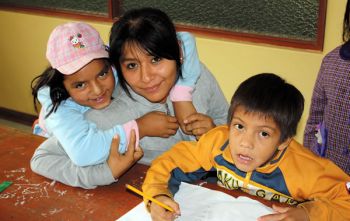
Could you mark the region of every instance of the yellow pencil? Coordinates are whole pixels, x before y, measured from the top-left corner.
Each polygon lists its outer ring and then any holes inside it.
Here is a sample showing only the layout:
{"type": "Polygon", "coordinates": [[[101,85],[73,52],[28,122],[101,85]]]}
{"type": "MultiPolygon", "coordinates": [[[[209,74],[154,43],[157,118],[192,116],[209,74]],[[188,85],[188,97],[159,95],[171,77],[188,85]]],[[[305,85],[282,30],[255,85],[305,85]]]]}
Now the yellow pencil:
{"type": "Polygon", "coordinates": [[[138,194],[151,201],[157,204],[165,209],[169,211],[174,212],[174,210],[170,207],[159,201],[154,198],[149,196],[132,186],[128,184],[126,184],[126,188],[127,188],[138,194]]]}

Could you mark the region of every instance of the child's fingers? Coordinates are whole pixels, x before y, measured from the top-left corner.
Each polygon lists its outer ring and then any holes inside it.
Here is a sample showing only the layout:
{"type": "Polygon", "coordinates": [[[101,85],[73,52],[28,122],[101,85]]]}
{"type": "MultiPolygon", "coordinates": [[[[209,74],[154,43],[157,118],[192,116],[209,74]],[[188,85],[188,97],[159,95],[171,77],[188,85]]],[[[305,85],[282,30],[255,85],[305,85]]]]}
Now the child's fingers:
{"type": "Polygon", "coordinates": [[[270,214],[259,217],[258,217],[257,221],[271,221],[271,220],[275,221],[279,221],[284,219],[285,218],[285,214],[281,213],[276,213],[274,214],[270,214]]]}
{"type": "Polygon", "coordinates": [[[152,220],[173,220],[177,217],[181,215],[180,209],[178,203],[175,202],[175,201],[168,197],[164,196],[161,196],[157,197],[157,201],[158,200],[172,208],[174,211],[175,212],[171,212],[158,205],[154,203],[151,203],[151,215],[153,215],[154,219],[152,220]]]}
{"type": "Polygon", "coordinates": [[[119,135],[115,135],[112,139],[111,145],[110,148],[110,153],[113,154],[119,153],[118,152],[120,141],[119,135]]]}
{"type": "Polygon", "coordinates": [[[283,213],[288,211],[290,208],[288,207],[284,207],[278,206],[274,204],[272,206],[273,210],[279,213],[283,213]]]}
{"type": "Polygon", "coordinates": [[[143,151],[141,147],[139,146],[135,148],[134,157],[135,160],[140,160],[138,159],[142,158],[143,154],[143,151]]]}
{"type": "Polygon", "coordinates": [[[131,130],[130,135],[129,141],[128,148],[125,154],[126,155],[132,155],[134,153],[135,149],[136,138],[135,131],[133,130],[131,130]]]}
{"type": "Polygon", "coordinates": [[[168,129],[171,129],[176,131],[179,127],[179,124],[176,122],[171,122],[173,123],[168,123],[167,126],[168,129]]]}
{"type": "Polygon", "coordinates": [[[173,123],[177,123],[177,118],[172,116],[167,116],[167,118],[168,122],[173,123]]]}
{"type": "Polygon", "coordinates": [[[185,124],[189,124],[199,120],[200,119],[202,114],[198,113],[195,113],[187,117],[186,118],[184,121],[185,124]]]}
{"type": "Polygon", "coordinates": [[[200,136],[204,134],[206,132],[207,132],[206,128],[196,128],[192,130],[193,135],[196,136],[200,136]]]}

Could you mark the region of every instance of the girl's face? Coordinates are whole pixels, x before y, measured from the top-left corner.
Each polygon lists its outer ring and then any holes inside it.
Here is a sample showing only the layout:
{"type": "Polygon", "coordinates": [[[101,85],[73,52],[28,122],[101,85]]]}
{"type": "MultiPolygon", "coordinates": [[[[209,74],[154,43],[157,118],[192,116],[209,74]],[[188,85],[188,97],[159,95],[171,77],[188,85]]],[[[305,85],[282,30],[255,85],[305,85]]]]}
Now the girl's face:
{"type": "Polygon", "coordinates": [[[69,94],[75,102],[81,105],[90,107],[94,109],[102,109],[106,107],[111,103],[112,95],[114,88],[115,84],[115,80],[110,66],[107,62],[102,59],[97,59],[92,61],[81,69],[75,73],[71,75],[65,75],[63,83],[65,87],[69,94]]]}
{"type": "Polygon", "coordinates": [[[176,64],[175,60],[170,60],[158,57],[154,57],[133,43],[125,43],[122,56],[120,62],[122,73],[126,81],[133,90],[138,94],[144,97],[151,102],[156,103],[164,103],[168,96],[171,89],[175,83],[177,77],[177,73],[176,64]]]}
{"type": "Polygon", "coordinates": [[[248,113],[243,107],[239,106],[234,112],[230,127],[229,144],[231,153],[234,163],[240,171],[250,172],[263,165],[271,159],[276,150],[282,150],[287,147],[290,140],[280,143],[280,137],[281,133],[279,128],[272,118],[267,117],[260,114],[252,112],[248,113]]]}

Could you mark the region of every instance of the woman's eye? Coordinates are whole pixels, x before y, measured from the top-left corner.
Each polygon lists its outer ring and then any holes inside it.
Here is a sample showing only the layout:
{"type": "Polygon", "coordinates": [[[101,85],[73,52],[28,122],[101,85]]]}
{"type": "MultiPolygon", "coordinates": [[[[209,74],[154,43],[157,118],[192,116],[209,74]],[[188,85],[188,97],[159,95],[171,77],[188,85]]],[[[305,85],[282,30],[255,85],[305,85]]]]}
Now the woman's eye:
{"type": "Polygon", "coordinates": [[[157,63],[161,61],[161,58],[159,57],[155,57],[152,59],[152,63],[157,63]]]}
{"type": "Polygon", "coordinates": [[[127,69],[132,69],[136,68],[137,65],[134,63],[130,63],[126,65],[127,69]]]}

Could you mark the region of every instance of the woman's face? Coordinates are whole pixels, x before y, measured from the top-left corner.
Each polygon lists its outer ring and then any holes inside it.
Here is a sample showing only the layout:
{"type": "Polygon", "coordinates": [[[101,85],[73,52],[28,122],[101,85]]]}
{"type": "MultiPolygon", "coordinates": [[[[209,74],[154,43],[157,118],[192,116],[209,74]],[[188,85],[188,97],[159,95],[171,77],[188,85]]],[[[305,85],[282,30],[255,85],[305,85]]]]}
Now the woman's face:
{"type": "Polygon", "coordinates": [[[126,81],[133,90],[135,92],[140,95],[144,97],[151,102],[156,103],[165,103],[171,89],[175,83],[177,76],[176,61],[153,56],[148,53],[136,44],[134,43],[126,43],[124,46],[123,51],[120,62],[122,73],[126,81]]]}

